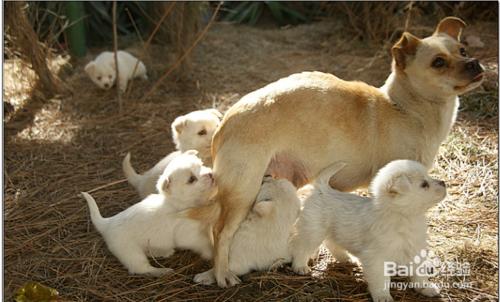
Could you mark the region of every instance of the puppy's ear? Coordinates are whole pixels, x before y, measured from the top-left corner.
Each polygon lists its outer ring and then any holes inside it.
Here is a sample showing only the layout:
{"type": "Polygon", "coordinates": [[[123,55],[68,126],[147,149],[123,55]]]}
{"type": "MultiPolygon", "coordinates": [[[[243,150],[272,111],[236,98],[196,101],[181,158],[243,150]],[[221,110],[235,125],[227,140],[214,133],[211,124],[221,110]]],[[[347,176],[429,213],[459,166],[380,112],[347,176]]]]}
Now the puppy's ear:
{"type": "Polygon", "coordinates": [[[169,192],[170,182],[169,178],[167,177],[160,177],[159,182],[158,180],[157,188],[158,192],[169,192]]]}
{"type": "Polygon", "coordinates": [[[196,150],[187,150],[184,154],[190,155],[194,155],[197,156],[199,152],[196,150]]]}
{"type": "Polygon", "coordinates": [[[94,73],[95,69],[95,63],[92,61],[88,63],[84,68],[85,71],[88,75],[92,75],[94,73]]]}
{"type": "Polygon", "coordinates": [[[182,116],[181,117],[177,117],[172,124],[172,130],[176,132],[178,134],[180,134],[187,125],[188,122],[189,121],[182,116]]]}
{"type": "Polygon", "coordinates": [[[444,33],[450,36],[455,39],[455,40],[460,41],[460,37],[462,30],[466,27],[466,23],[462,20],[458,18],[454,17],[447,17],[443,19],[440,22],[437,26],[435,31],[433,35],[438,35],[436,34],[444,33]]]}
{"type": "Polygon", "coordinates": [[[403,194],[409,190],[411,185],[409,178],[405,175],[400,175],[390,180],[388,184],[386,189],[388,194],[392,196],[396,196],[402,194],[403,194]]]}
{"type": "Polygon", "coordinates": [[[223,117],[223,116],[221,112],[216,109],[207,109],[207,113],[208,112],[212,114],[218,118],[220,121],[223,117]]]}
{"type": "Polygon", "coordinates": [[[408,61],[408,57],[416,55],[416,50],[420,43],[420,39],[407,32],[403,32],[402,36],[398,42],[392,47],[391,51],[397,67],[403,70],[406,66],[408,61]]]}
{"type": "Polygon", "coordinates": [[[264,217],[268,215],[273,211],[274,207],[273,203],[268,201],[260,201],[262,202],[257,202],[254,206],[253,210],[261,217],[264,217]]]}

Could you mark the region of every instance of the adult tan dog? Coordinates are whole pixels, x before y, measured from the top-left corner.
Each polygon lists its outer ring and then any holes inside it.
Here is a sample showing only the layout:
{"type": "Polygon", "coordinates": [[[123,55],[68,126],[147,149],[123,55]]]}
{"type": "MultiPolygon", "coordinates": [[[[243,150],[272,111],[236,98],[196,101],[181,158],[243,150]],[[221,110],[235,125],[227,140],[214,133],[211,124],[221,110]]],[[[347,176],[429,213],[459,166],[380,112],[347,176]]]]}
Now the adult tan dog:
{"type": "Polygon", "coordinates": [[[392,49],[393,60],[392,71],[383,87],[377,88],[361,82],[346,82],[332,75],[318,72],[306,72],[292,75],[270,84],[245,96],[229,109],[215,134],[212,144],[212,155],[214,159],[214,172],[218,187],[216,200],[221,206],[221,214],[214,229],[215,244],[214,272],[219,286],[226,287],[239,283],[239,279],[228,269],[228,251],[234,234],[252,206],[267,168],[274,174],[285,176],[298,185],[313,179],[319,171],[337,161],[344,161],[347,166],[330,180],[330,186],[345,191],[368,184],[372,177],[383,166],[394,159],[410,159],[422,162],[427,168],[431,167],[438,148],[447,135],[454,122],[459,102],[457,96],[479,86],[483,77],[483,70],[478,60],[468,57],[459,39],[465,23],[456,17],[447,17],[440,22],[432,36],[422,39],[405,32],[392,49]]]}

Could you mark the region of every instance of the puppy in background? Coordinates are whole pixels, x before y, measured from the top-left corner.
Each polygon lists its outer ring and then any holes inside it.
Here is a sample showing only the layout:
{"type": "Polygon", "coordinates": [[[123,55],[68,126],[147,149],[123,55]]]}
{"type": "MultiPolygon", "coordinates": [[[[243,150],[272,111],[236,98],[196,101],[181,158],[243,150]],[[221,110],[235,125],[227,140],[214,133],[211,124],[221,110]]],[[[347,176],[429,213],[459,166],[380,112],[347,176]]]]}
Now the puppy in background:
{"type": "Polygon", "coordinates": [[[173,152],[166,156],[153,167],[142,175],[136,173],[130,162],[130,153],[127,154],[122,163],[123,171],[128,181],[138,192],[142,199],[151,194],[156,193],[156,183],[159,177],[167,165],[175,158],[187,150],[194,150],[198,151],[198,155],[206,165],[211,166],[210,146],[213,134],[218,126],[223,115],[217,109],[207,109],[205,110],[198,110],[176,118],[171,126],[172,130],[173,140],[178,151],[173,152]]]}
{"type": "MultiPolygon", "coordinates": [[[[296,188],[286,179],[274,179],[269,176],[265,176],[261,188],[254,205],[248,216],[243,222],[235,235],[230,248],[229,263],[230,268],[238,277],[254,270],[261,271],[269,269],[276,265],[291,261],[291,252],[289,248],[289,238],[300,210],[300,202],[296,194],[296,188]]],[[[195,282],[207,285],[215,282],[213,268],[203,273],[197,274],[194,278],[195,282]]]]}
{"type": "Polygon", "coordinates": [[[190,150],[176,157],[166,168],[157,183],[158,194],[151,194],[147,198],[112,217],[102,218],[94,199],[87,193],[82,193],[88,204],[92,221],[95,227],[102,235],[109,249],[128,270],[130,274],[147,274],[158,276],[171,272],[171,268],[159,268],[151,266],[147,257],[167,257],[173,254],[175,248],[188,249],[200,254],[203,259],[212,259],[212,242],[210,241],[209,230],[197,221],[179,217],[178,213],[185,209],[204,205],[215,191],[215,185],[211,169],[204,166],[194,150],[190,150]]]}
{"type": "MultiPolygon", "coordinates": [[[[116,76],[116,71],[114,54],[113,52],[105,51],[100,54],[92,61],[87,64],[84,69],[85,71],[93,82],[102,89],[110,89],[115,84],[116,76]]],[[[123,92],[126,90],[129,80],[138,77],[147,80],[147,72],[144,64],[132,55],[124,51],[117,51],[117,58],[119,70],[119,89],[123,92]]]]}
{"type": "MultiPolygon", "coordinates": [[[[340,262],[349,259],[347,252],[358,258],[361,263],[370,294],[374,301],[394,301],[389,292],[390,276],[384,276],[384,261],[392,261],[400,265],[408,265],[421,250],[427,247],[427,236],[426,211],[446,197],[445,183],[429,177],[424,166],[417,162],[409,160],[397,160],[389,163],[378,172],[371,185],[372,199],[334,190],[328,184],[331,175],[343,168],[344,163],[337,163],[323,171],[313,186],[312,194],[304,201],[304,207],[296,223],[296,233],[291,236],[291,247],[293,258],[293,270],[299,274],[309,273],[310,269],[307,264],[309,258],[323,241],[334,257],[340,262]]],[[[412,276],[416,291],[426,296],[435,296],[439,294],[439,288],[424,276],[412,276]]]]}

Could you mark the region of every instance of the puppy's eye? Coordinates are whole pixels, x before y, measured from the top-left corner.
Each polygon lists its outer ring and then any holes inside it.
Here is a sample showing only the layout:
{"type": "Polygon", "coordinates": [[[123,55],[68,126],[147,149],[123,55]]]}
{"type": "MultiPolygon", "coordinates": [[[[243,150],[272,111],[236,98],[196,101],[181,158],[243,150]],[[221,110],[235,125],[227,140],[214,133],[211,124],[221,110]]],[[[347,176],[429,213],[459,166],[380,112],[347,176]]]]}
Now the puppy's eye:
{"type": "Polygon", "coordinates": [[[432,62],[432,67],[437,68],[441,68],[445,66],[446,65],[446,61],[442,58],[440,57],[435,58],[432,62]]]}
{"type": "Polygon", "coordinates": [[[429,188],[429,183],[427,181],[423,181],[421,185],[421,187],[425,189],[429,188]]]}
{"type": "Polygon", "coordinates": [[[460,48],[460,53],[463,57],[467,57],[467,53],[465,49],[466,48],[460,48]]]}
{"type": "Polygon", "coordinates": [[[207,133],[206,129],[204,129],[202,130],[197,133],[199,136],[203,136],[207,134],[207,133]]]}
{"type": "Polygon", "coordinates": [[[196,177],[192,175],[189,179],[188,182],[188,184],[192,184],[197,181],[197,178],[196,177]]]}
{"type": "Polygon", "coordinates": [[[102,78],[101,76],[98,76],[97,79],[98,80],[100,81],[102,78]]]}
{"type": "Polygon", "coordinates": [[[112,75],[109,75],[108,78],[111,79],[112,77],[112,75]]]}

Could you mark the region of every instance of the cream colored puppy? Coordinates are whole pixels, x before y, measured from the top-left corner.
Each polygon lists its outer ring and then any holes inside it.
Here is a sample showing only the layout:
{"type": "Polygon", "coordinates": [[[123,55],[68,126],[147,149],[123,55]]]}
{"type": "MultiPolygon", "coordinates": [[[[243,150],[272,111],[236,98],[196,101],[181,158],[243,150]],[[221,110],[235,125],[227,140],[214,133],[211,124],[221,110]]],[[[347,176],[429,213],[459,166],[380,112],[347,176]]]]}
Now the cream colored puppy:
{"type": "MultiPolygon", "coordinates": [[[[114,52],[105,51],[100,54],[92,61],[87,64],[84,69],[92,81],[98,86],[103,89],[110,89],[115,84],[116,76],[114,52]]],[[[132,55],[124,51],[118,51],[117,56],[119,76],[119,87],[122,92],[126,90],[129,80],[133,78],[139,77],[147,81],[147,71],[144,64],[132,55]]]]}
{"type": "Polygon", "coordinates": [[[197,150],[199,156],[204,163],[211,166],[210,146],[213,134],[220,123],[222,115],[217,109],[207,109],[192,112],[176,118],[171,126],[172,130],[173,140],[178,151],[173,152],[166,156],[153,167],[142,175],[136,173],[130,162],[130,153],[127,154],[122,163],[123,171],[129,183],[136,188],[142,199],[151,194],[156,193],[156,183],[159,177],[167,165],[176,157],[187,150],[197,150]]]}
{"type": "Polygon", "coordinates": [[[331,180],[332,187],[345,191],[369,184],[370,180],[381,167],[395,159],[412,159],[423,163],[425,167],[430,168],[441,143],[446,137],[455,120],[459,102],[457,96],[478,87],[483,79],[483,70],[477,59],[469,57],[460,41],[460,34],[466,23],[457,18],[449,17],[441,21],[432,36],[422,39],[405,32],[392,49],[393,58],[392,71],[383,87],[377,88],[361,82],[344,81],[330,74],[318,72],[306,72],[292,75],[270,84],[245,96],[229,109],[214,136],[212,148],[214,174],[218,184],[217,201],[221,203],[222,213],[215,227],[216,254],[214,260],[215,268],[214,272],[219,286],[225,287],[235,285],[240,281],[229,269],[229,249],[235,233],[251,208],[260,187],[260,181],[266,172],[292,180],[298,188],[315,177],[321,170],[335,162],[342,161],[348,165],[331,180]]]}
{"type": "MultiPolygon", "coordinates": [[[[337,164],[323,172],[313,186],[312,194],[304,202],[304,207],[296,224],[296,232],[291,239],[291,249],[293,256],[293,269],[296,273],[305,274],[311,272],[307,264],[311,255],[325,239],[326,246],[338,261],[348,260],[347,251],[360,260],[373,301],[393,301],[389,291],[390,287],[390,275],[384,276],[384,262],[391,261],[401,265],[409,265],[420,252],[427,248],[427,234],[426,211],[443,199],[446,195],[445,183],[429,177],[424,166],[417,162],[408,160],[397,160],[391,162],[381,169],[372,182],[371,189],[374,198],[361,197],[354,194],[340,192],[331,188],[327,180],[341,168],[344,164],[337,164]]],[[[429,282],[427,276],[415,274],[412,279],[418,292],[426,296],[435,296],[440,293],[436,285],[429,282]]]]}
{"type": "Polygon", "coordinates": [[[94,200],[88,193],[82,193],[88,203],[92,221],[95,227],[102,235],[109,249],[132,274],[147,274],[158,276],[170,272],[171,268],[158,268],[150,265],[147,256],[162,257],[167,257],[173,254],[175,248],[191,250],[198,253],[205,259],[210,259],[212,255],[212,243],[207,229],[199,222],[177,216],[179,212],[188,208],[201,206],[205,204],[214,192],[215,187],[211,169],[204,166],[193,149],[178,156],[168,165],[158,181],[157,186],[159,194],[151,194],[147,198],[112,217],[106,218],[102,217],[94,200]]]}
{"type": "MultiPolygon", "coordinates": [[[[289,180],[265,177],[253,208],[236,232],[230,248],[229,265],[232,272],[239,276],[246,274],[253,270],[261,271],[269,269],[275,265],[292,261],[288,241],[300,209],[300,202],[296,194],[296,189],[289,180]]],[[[216,282],[212,269],[203,273],[197,274],[194,279],[195,283],[210,284],[216,282]]]]}

